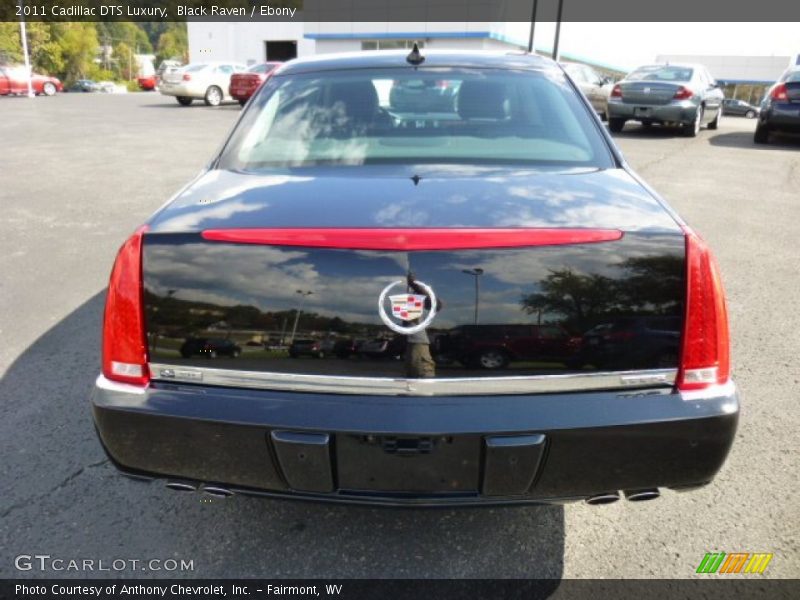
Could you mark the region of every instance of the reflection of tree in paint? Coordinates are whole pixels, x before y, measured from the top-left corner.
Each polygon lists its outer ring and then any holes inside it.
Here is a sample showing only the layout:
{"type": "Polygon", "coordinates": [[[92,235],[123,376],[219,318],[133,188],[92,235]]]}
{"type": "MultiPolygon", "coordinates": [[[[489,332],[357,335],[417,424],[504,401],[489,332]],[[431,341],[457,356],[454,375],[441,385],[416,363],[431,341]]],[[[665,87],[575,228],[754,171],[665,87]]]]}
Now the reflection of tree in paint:
{"type": "Polygon", "coordinates": [[[683,287],[683,258],[672,256],[656,256],[630,259],[618,265],[628,273],[623,279],[614,279],[601,275],[586,275],[578,273],[569,268],[553,270],[539,283],[539,292],[523,296],[521,300],[522,310],[529,314],[555,313],[564,317],[563,326],[577,332],[584,332],[602,320],[612,316],[644,314],[669,315],[679,314],[680,304],[675,298],[675,289],[683,287]]]}
{"type": "Polygon", "coordinates": [[[621,266],[628,271],[629,275],[617,283],[622,304],[630,310],[634,311],[646,309],[657,314],[678,314],[680,306],[675,293],[675,289],[683,289],[684,283],[684,265],[683,258],[669,255],[659,255],[646,257],[631,258],[625,261],[621,266]]]}
{"type": "MultiPolygon", "coordinates": [[[[158,329],[159,335],[183,337],[205,331],[223,320],[229,329],[257,329],[278,331],[282,329],[284,318],[291,322],[295,317],[296,311],[292,309],[280,311],[262,311],[255,306],[245,305],[221,306],[210,303],[183,300],[179,298],[157,295],[146,289],[144,293],[148,328],[158,329]]],[[[328,317],[312,312],[303,311],[304,328],[317,331],[341,333],[378,333],[382,328],[376,324],[368,323],[353,323],[345,321],[339,317],[328,317]]]]}

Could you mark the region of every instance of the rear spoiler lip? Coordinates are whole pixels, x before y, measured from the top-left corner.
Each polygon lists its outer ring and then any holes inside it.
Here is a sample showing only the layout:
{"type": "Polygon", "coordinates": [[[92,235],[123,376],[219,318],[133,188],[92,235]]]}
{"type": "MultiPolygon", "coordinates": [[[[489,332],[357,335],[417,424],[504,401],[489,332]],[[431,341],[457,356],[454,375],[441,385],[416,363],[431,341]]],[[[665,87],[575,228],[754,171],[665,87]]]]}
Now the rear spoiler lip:
{"type": "Polygon", "coordinates": [[[469,249],[529,247],[610,242],[622,239],[623,231],[615,229],[577,228],[246,228],[242,229],[210,229],[202,231],[201,235],[206,241],[245,244],[365,250],[410,251],[418,250],[465,250],[469,249]]]}

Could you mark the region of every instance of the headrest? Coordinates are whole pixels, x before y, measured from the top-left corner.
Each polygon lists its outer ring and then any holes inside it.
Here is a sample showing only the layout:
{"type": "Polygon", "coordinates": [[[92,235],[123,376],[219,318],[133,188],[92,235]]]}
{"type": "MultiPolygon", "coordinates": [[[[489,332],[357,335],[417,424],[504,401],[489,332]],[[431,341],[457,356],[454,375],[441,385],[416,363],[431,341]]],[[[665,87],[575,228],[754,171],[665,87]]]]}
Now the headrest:
{"type": "Polygon", "coordinates": [[[358,121],[369,121],[375,118],[379,105],[377,92],[371,81],[358,81],[345,83],[335,83],[331,85],[329,97],[331,107],[339,103],[343,106],[346,117],[358,121]]]}
{"type": "Polygon", "coordinates": [[[500,82],[482,81],[464,81],[460,87],[457,100],[458,112],[462,119],[505,119],[507,115],[507,103],[506,86],[500,82]]]}

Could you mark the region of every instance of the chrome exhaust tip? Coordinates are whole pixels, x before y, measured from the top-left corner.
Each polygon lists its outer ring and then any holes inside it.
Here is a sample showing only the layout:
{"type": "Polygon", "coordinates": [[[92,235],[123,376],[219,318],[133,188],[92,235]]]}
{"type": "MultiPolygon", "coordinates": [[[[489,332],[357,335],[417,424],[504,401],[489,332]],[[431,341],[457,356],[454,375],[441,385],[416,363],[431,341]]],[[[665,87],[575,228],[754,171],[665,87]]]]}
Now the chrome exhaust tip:
{"type": "Polygon", "coordinates": [[[634,502],[651,500],[660,497],[660,492],[656,487],[651,489],[629,490],[624,491],[624,495],[628,501],[634,502]]]}
{"type": "Polygon", "coordinates": [[[201,490],[204,494],[211,496],[215,498],[222,498],[220,499],[228,498],[234,495],[234,494],[231,490],[217,486],[203,486],[201,490]]]}
{"type": "Polygon", "coordinates": [[[619,493],[615,491],[616,492],[608,492],[592,496],[586,499],[586,503],[592,505],[599,505],[610,504],[616,502],[620,499],[619,493]]]}
{"type": "Polygon", "coordinates": [[[168,481],[165,486],[170,489],[175,491],[186,492],[193,492],[197,490],[197,487],[194,485],[189,483],[178,481],[168,481]]]}

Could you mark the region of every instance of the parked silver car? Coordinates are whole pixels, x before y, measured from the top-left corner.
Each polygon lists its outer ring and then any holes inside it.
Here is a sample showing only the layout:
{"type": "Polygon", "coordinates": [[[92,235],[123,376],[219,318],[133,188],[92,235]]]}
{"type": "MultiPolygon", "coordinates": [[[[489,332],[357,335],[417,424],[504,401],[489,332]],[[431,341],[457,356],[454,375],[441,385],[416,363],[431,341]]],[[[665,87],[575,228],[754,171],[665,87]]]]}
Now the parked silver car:
{"type": "Polygon", "coordinates": [[[719,85],[702,65],[692,64],[662,64],[639,67],[612,88],[608,104],[609,127],[612,132],[620,132],[628,120],[640,121],[646,127],[654,123],[680,126],[686,136],[695,137],[704,124],[710,129],[717,129],[721,118],[724,95],[719,85]]]}
{"type": "Polygon", "coordinates": [[[234,73],[246,71],[246,67],[242,64],[230,62],[211,62],[207,63],[194,63],[180,69],[165,71],[159,85],[159,92],[163,95],[176,97],[177,102],[184,106],[188,106],[196,99],[203,99],[207,106],[217,106],[224,101],[233,101],[228,92],[231,77],[234,73]]]}
{"type": "Polygon", "coordinates": [[[602,119],[606,121],[608,114],[608,100],[612,87],[610,84],[610,78],[601,75],[591,67],[587,65],[576,63],[569,63],[563,62],[561,65],[573,81],[585,95],[595,110],[602,119]]]}

